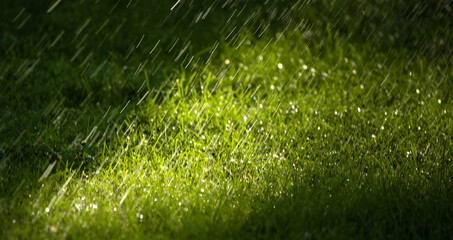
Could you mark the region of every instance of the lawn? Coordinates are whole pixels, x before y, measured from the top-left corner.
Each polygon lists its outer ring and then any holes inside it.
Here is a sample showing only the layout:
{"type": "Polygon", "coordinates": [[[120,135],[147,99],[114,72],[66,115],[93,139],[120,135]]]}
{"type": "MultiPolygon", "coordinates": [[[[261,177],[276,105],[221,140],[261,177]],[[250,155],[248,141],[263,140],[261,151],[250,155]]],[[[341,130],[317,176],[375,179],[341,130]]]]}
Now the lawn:
{"type": "Polygon", "coordinates": [[[316,0],[224,1],[120,1],[35,1],[17,0],[0,3],[0,237],[4,239],[346,239],[449,239],[453,234],[453,62],[452,4],[448,1],[421,1],[409,4],[405,1],[316,0]]]}

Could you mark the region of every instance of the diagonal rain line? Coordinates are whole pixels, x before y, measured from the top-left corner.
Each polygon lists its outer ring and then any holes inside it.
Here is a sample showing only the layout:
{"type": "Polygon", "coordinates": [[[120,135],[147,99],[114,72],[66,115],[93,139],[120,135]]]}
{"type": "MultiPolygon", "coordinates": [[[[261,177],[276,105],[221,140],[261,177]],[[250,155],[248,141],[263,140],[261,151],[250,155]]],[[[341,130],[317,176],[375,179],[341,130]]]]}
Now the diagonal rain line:
{"type": "Polygon", "coordinates": [[[56,202],[57,203],[62,197],[64,195],[65,189],[69,183],[72,179],[76,172],[77,171],[73,171],[69,178],[66,181],[60,189],[56,195],[54,195],[54,196],[49,204],[46,209],[47,212],[49,208],[50,210],[56,202]]]}
{"type": "Polygon", "coordinates": [[[48,14],[54,10],[60,3],[62,0],[57,0],[47,11],[48,14]]]}

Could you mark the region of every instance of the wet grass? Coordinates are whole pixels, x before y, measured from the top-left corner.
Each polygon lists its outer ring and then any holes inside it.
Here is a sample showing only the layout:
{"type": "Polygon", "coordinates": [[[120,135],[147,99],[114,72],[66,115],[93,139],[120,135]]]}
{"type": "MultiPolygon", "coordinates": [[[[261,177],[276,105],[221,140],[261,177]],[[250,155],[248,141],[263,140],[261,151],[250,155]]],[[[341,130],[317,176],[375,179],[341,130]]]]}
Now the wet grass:
{"type": "Polygon", "coordinates": [[[5,30],[0,41],[4,59],[0,66],[1,95],[0,160],[0,235],[7,239],[34,238],[123,238],[131,239],[216,238],[364,239],[446,239],[453,234],[453,168],[451,163],[453,134],[452,65],[449,23],[435,31],[429,27],[440,20],[449,10],[441,5],[427,8],[417,5],[412,12],[401,16],[415,21],[392,28],[392,22],[384,24],[368,39],[364,35],[385,12],[396,17],[402,3],[397,2],[388,6],[378,1],[364,5],[354,0],[344,6],[338,1],[323,12],[326,3],[319,1],[264,5],[253,3],[233,2],[223,8],[218,1],[213,4],[181,2],[174,12],[169,11],[173,4],[143,3],[95,3],[81,1],[77,3],[63,3],[47,15],[49,6],[38,1],[21,13],[24,3],[9,6],[2,16],[12,25],[1,25],[5,30]],[[421,37],[409,27],[411,23],[421,28],[421,37]],[[80,11],[68,12],[73,8],[94,13],[89,17],[80,11]],[[39,20],[38,29],[27,21],[39,20]],[[439,18],[422,16],[435,12],[439,18]],[[362,7],[364,12],[354,13],[357,6],[362,7]]]}

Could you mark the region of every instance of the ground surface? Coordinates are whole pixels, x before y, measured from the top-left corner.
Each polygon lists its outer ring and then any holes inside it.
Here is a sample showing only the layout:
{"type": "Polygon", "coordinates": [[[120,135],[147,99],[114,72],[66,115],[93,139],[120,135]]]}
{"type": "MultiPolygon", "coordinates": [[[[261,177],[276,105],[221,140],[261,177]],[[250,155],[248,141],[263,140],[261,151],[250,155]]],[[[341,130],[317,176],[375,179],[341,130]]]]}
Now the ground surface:
{"type": "Polygon", "coordinates": [[[452,5],[447,1],[422,1],[415,3],[372,1],[182,1],[178,3],[162,1],[2,1],[0,31],[0,234],[5,239],[63,238],[83,239],[264,238],[317,239],[448,239],[453,233],[453,138],[453,102],[452,5]]]}

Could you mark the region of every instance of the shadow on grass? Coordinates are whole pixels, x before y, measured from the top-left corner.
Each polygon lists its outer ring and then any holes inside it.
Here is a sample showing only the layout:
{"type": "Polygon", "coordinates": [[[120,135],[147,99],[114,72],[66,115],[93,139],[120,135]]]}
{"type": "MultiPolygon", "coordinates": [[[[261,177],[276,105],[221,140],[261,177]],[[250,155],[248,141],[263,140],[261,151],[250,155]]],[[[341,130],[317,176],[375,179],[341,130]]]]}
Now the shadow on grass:
{"type": "Polygon", "coordinates": [[[294,196],[268,201],[261,210],[253,212],[236,236],[246,239],[252,238],[267,239],[388,239],[447,239],[453,231],[453,226],[450,224],[453,218],[452,204],[450,200],[453,195],[451,184],[446,180],[452,174],[442,170],[434,181],[429,182],[395,177],[394,179],[384,179],[374,176],[370,176],[364,182],[344,181],[340,184],[329,186],[319,184],[299,186],[288,192],[294,196]]]}

